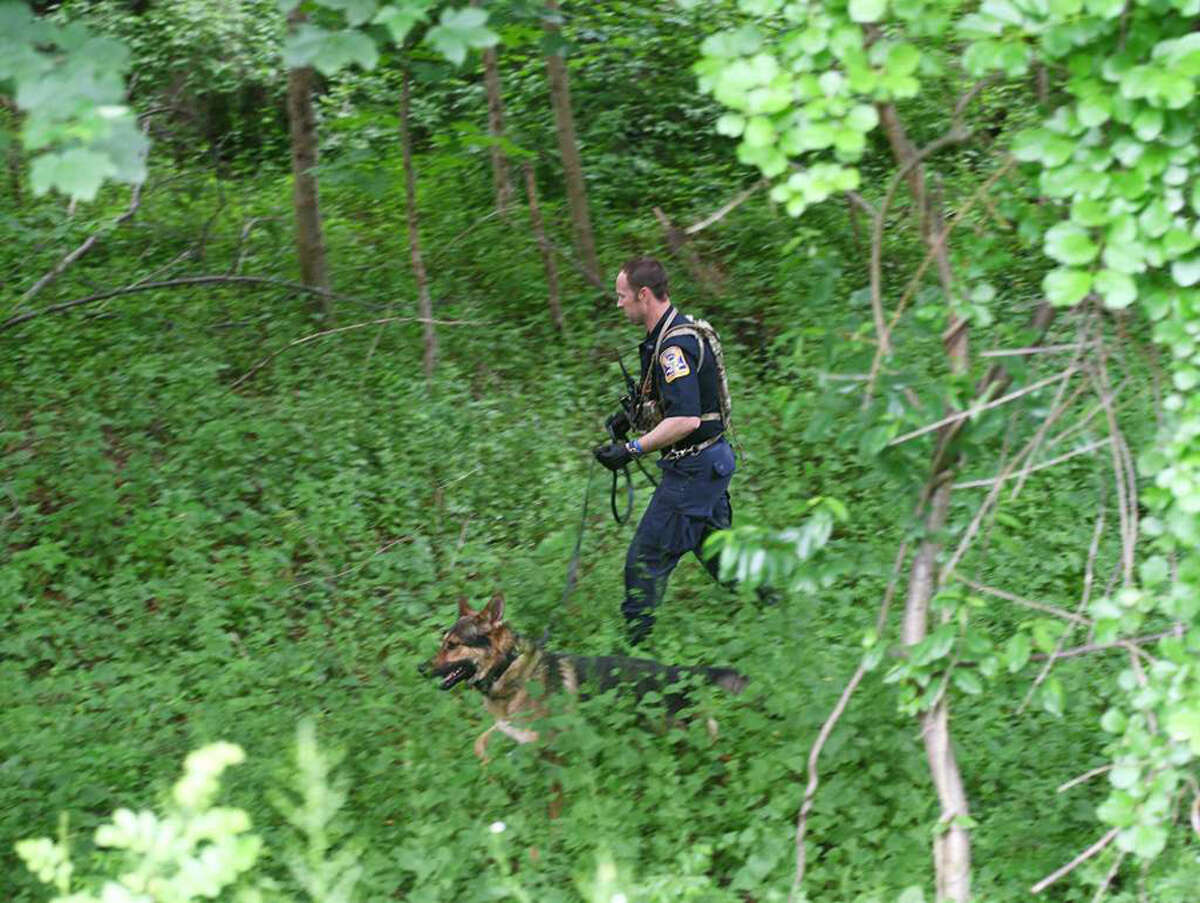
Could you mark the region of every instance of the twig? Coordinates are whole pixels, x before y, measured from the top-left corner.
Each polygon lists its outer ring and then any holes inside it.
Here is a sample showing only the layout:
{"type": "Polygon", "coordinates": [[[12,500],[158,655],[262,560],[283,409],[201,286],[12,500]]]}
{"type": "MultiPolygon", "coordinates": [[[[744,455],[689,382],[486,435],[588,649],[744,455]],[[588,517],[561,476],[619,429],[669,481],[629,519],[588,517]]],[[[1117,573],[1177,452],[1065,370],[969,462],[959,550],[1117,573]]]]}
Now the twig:
{"type": "Polygon", "coordinates": [[[129,208],[111,224],[95,232],[76,248],[67,254],[49,271],[45,274],[18,299],[14,309],[28,302],[44,288],[57,278],[71,265],[82,257],[108,232],[129,221],[140,208],[142,183],[134,183],[131,192],[131,198],[129,208]]]}
{"type": "Polygon", "coordinates": [[[1114,480],[1117,492],[1117,499],[1122,545],[1122,568],[1124,585],[1128,586],[1133,580],[1136,535],[1130,531],[1136,529],[1136,512],[1131,514],[1129,510],[1130,506],[1137,507],[1136,495],[1130,496],[1137,491],[1128,486],[1126,480],[1127,476],[1122,455],[1121,446],[1123,439],[1108,392],[1106,370],[1104,368],[1105,377],[1095,373],[1093,378],[1102,401],[1112,440],[1110,444],[1114,480]]]}
{"type": "Polygon", "coordinates": [[[896,446],[955,422],[970,418],[977,414],[1013,401],[1054,383],[1068,378],[1076,372],[1077,368],[1070,367],[1053,377],[1048,377],[999,398],[947,416],[938,421],[893,439],[885,447],[896,446]]]}
{"type": "MultiPolygon", "coordinates": [[[[1109,437],[1088,444],[1063,455],[1029,468],[1022,473],[1032,473],[1052,467],[1078,456],[1090,453],[1104,446],[1110,442],[1109,437]]],[[[994,485],[998,482],[1004,482],[1017,475],[1010,474],[1006,476],[981,479],[954,484],[953,489],[979,488],[994,485]]]]}
{"type": "MultiPolygon", "coordinates": [[[[1086,611],[1092,588],[1094,573],[1094,565],[1104,526],[1104,510],[1102,506],[1097,516],[1086,562],[1082,593],[1080,602],[1076,609],[1076,614],[1086,611]]],[[[1018,715],[1022,714],[1032,699],[1035,691],[1043,683],[1061,654],[1071,630],[1067,628],[1057,639],[1055,646],[1045,664],[1039,672],[1017,710],[1018,715]]]]}
{"type": "Polygon", "coordinates": [[[1060,794],[1070,789],[1095,777],[1112,770],[1113,764],[1108,764],[1090,770],[1062,784],[1056,789],[1056,793],[1060,794]]]}
{"type": "Polygon", "coordinates": [[[417,317],[387,317],[330,329],[311,334],[292,341],[268,355],[230,385],[226,390],[226,394],[233,391],[281,354],[293,348],[321,338],[354,330],[390,323],[407,323],[412,322],[446,326],[471,325],[487,325],[476,321],[450,320],[441,320],[417,317]]]}
{"type": "Polygon", "coordinates": [[[1050,604],[1028,599],[998,588],[993,587],[959,576],[960,580],[969,587],[985,594],[995,596],[1025,607],[1046,613],[1074,623],[1090,626],[1091,621],[1084,617],[1050,604]]]}
{"type": "Polygon", "coordinates": [[[1077,343],[1046,346],[1036,346],[1011,349],[999,349],[980,352],[979,356],[983,358],[1022,356],[1070,351],[1075,351],[1080,347],[1077,343]]]}
{"type": "MultiPolygon", "coordinates": [[[[1178,630],[1173,629],[1157,633],[1108,643],[1092,643],[1063,650],[1055,656],[1060,659],[1098,652],[1116,650],[1134,650],[1135,654],[1152,662],[1154,658],[1140,648],[1140,645],[1152,643],[1168,637],[1178,636],[1178,630]]],[[[1030,656],[1031,661],[1043,661],[1048,659],[1051,655],[1043,653],[1035,653],[1030,656]]]]}
{"type": "Polygon", "coordinates": [[[362,569],[376,557],[401,542],[408,541],[412,538],[406,535],[388,542],[358,564],[339,572],[323,577],[313,578],[293,583],[291,588],[294,589],[314,583],[320,580],[325,581],[336,579],[362,569]]]}
{"type": "Polygon", "coordinates": [[[756,192],[768,184],[766,179],[762,179],[742,192],[714,213],[702,220],[683,230],[685,234],[690,235],[696,234],[723,218],[729,213],[744,202],[756,192]]]}
{"type": "MultiPolygon", "coordinates": [[[[908,303],[915,294],[920,281],[928,267],[945,245],[954,229],[962,222],[978,200],[984,197],[991,188],[1016,162],[1015,158],[1008,156],[1005,161],[975,192],[955,215],[949,223],[934,236],[925,256],[911,278],[887,326],[887,332],[889,336],[894,330],[908,303]]],[[[881,346],[877,346],[870,370],[868,384],[864,397],[864,409],[869,404],[875,382],[882,364],[884,354],[881,346]]]]}
{"type": "Polygon", "coordinates": [[[1126,855],[1125,851],[1120,851],[1116,857],[1111,867],[1102,882],[1097,889],[1096,893],[1092,899],[1092,903],[1098,903],[1107,891],[1126,855]]]}
{"type": "Polygon", "coordinates": [[[0,332],[44,314],[55,313],[118,296],[152,290],[221,283],[263,285],[275,286],[357,303],[368,304],[360,299],[295,282],[264,277],[232,275],[227,274],[184,277],[171,280],[143,283],[103,292],[10,317],[0,323],[0,332]]]}
{"type": "Polygon", "coordinates": [[[1068,863],[1057,870],[1031,887],[1030,893],[1037,894],[1069,873],[1085,861],[1105,849],[1117,836],[1120,828],[1113,828],[1104,835],[1095,843],[1081,853],[1068,863]]]}
{"type": "MultiPolygon", "coordinates": [[[[823,725],[809,753],[807,761],[808,781],[803,802],[798,816],[795,840],[796,868],[788,903],[793,903],[803,882],[806,866],[805,838],[807,821],[813,805],[820,780],[817,768],[820,753],[866,672],[865,665],[861,662],[844,689],[838,701],[823,725]]],[[[877,642],[883,642],[883,631],[900,572],[907,556],[908,543],[904,541],[899,548],[876,622],[877,642]]]]}

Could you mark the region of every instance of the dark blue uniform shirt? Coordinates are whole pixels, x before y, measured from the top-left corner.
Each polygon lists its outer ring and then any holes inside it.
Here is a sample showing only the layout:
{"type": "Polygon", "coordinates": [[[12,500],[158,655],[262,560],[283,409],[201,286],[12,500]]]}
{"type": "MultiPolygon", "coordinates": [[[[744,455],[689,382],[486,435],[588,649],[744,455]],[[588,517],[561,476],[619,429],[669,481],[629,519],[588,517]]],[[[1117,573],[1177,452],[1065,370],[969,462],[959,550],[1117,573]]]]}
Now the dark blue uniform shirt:
{"type": "MultiPolygon", "coordinates": [[[[640,385],[645,385],[648,369],[653,368],[652,394],[658,399],[664,417],[699,416],[720,411],[717,368],[711,348],[705,341],[703,364],[700,368],[700,339],[694,335],[679,335],[668,338],[659,350],[658,360],[654,360],[654,350],[664,326],[675,309],[669,306],[656,325],[639,346],[641,369],[640,385]]],[[[699,443],[723,431],[723,426],[719,420],[707,420],[671,448],[685,448],[699,443]]],[[[673,327],[688,322],[690,318],[681,314],[674,319],[673,327]]]]}

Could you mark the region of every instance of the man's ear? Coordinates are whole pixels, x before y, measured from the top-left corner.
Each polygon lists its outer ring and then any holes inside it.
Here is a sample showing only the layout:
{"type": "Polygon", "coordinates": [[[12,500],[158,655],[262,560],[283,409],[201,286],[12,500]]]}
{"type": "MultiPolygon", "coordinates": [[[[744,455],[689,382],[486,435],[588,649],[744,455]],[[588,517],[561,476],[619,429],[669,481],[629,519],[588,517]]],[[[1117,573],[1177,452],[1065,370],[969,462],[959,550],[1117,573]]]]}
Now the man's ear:
{"type": "Polygon", "coordinates": [[[466,595],[460,595],[458,599],[458,611],[461,618],[475,613],[468,604],[466,595]]]}
{"type": "Polygon", "coordinates": [[[499,625],[503,619],[504,605],[504,596],[500,593],[496,593],[482,611],[487,617],[493,627],[499,625]]]}

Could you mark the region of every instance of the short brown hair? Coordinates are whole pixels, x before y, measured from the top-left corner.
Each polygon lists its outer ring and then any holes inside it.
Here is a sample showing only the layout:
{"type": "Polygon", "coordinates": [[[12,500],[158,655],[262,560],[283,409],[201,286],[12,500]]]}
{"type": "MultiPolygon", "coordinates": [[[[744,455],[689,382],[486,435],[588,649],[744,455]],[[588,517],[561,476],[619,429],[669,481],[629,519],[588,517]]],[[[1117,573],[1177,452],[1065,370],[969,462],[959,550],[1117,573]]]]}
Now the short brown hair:
{"type": "Polygon", "coordinates": [[[646,257],[633,258],[623,265],[620,271],[624,273],[631,288],[635,294],[643,287],[649,288],[660,301],[668,296],[668,278],[666,270],[657,259],[646,257]]]}

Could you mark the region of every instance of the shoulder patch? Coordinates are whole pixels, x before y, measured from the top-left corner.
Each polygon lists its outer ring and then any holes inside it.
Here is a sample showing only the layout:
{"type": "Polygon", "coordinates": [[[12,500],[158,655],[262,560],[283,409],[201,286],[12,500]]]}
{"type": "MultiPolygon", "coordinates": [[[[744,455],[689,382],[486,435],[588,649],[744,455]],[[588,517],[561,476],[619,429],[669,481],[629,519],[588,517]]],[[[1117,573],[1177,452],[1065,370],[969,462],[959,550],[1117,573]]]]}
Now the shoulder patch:
{"type": "Polygon", "coordinates": [[[680,377],[687,375],[691,372],[686,357],[680,348],[671,345],[660,354],[659,360],[665,380],[669,383],[680,377]]]}

